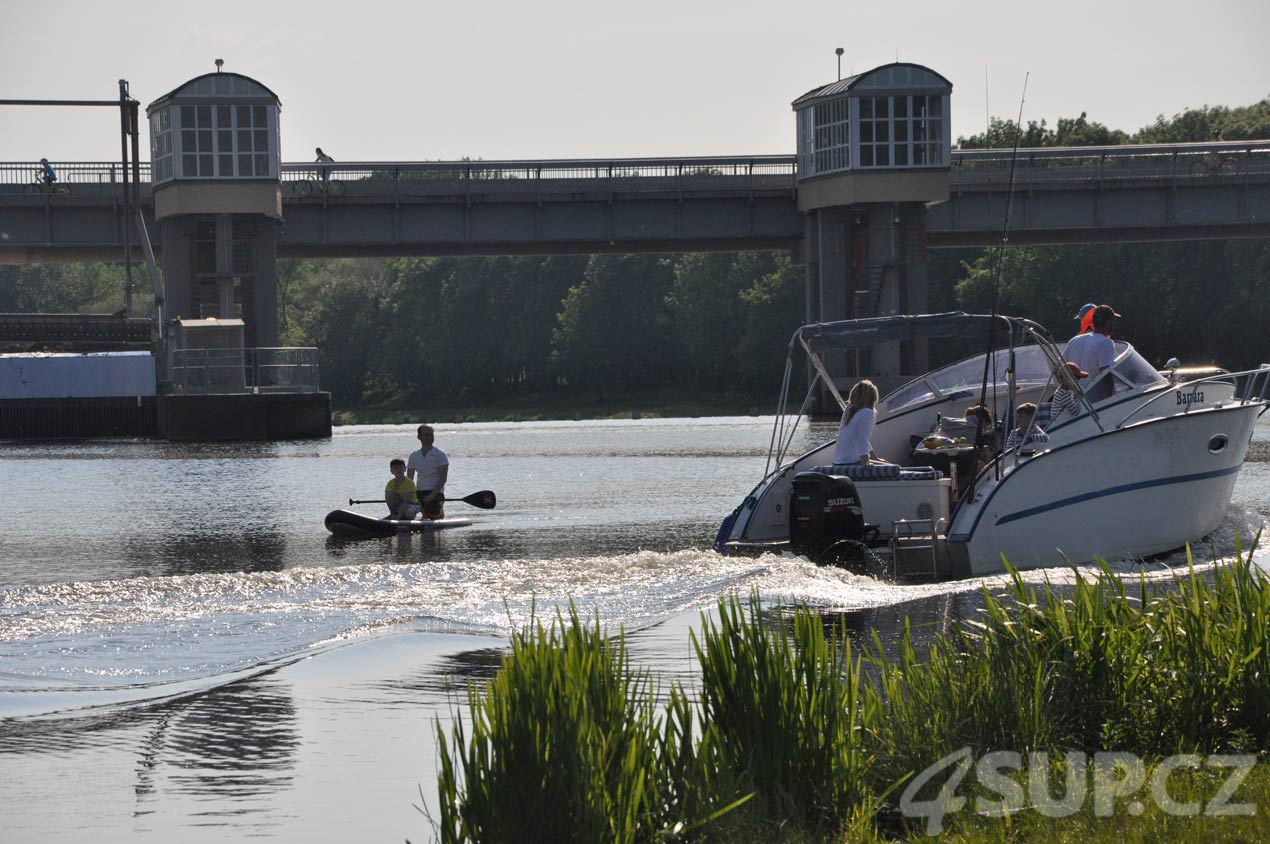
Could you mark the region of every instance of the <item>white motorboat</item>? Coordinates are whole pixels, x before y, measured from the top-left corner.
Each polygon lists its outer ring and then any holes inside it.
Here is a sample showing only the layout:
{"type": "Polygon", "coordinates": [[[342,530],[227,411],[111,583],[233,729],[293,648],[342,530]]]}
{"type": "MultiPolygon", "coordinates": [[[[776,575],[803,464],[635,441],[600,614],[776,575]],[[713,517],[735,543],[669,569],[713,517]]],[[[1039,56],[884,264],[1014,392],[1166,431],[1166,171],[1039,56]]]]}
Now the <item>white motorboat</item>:
{"type": "Polygon", "coordinates": [[[1127,343],[1117,340],[1114,366],[1072,390],[1077,406],[1051,417],[1056,370],[1064,363],[1062,348],[1037,323],[1014,317],[949,313],[846,321],[803,326],[792,338],[765,477],[721,526],[715,547],[723,553],[750,553],[788,548],[824,563],[846,548],[889,544],[891,573],[943,579],[997,573],[1009,565],[1021,568],[1145,556],[1173,550],[1210,534],[1222,522],[1257,419],[1266,408],[1270,365],[1239,373],[1210,367],[1184,370],[1173,361],[1162,371],[1152,366],[1127,343]],[[832,466],[833,441],[787,459],[802,412],[786,413],[796,357],[806,354],[811,374],[808,399],[821,383],[845,406],[822,361],[826,352],[933,337],[982,338],[991,351],[927,373],[885,396],[878,404],[872,444],[877,454],[897,466],[832,466]],[[1009,431],[1016,407],[1025,402],[1039,404],[1038,422],[1049,438],[997,454],[979,471],[980,446],[1000,441],[1003,433],[971,430],[964,443],[950,437],[926,439],[949,420],[961,420],[968,404],[988,405],[1009,431]]]}

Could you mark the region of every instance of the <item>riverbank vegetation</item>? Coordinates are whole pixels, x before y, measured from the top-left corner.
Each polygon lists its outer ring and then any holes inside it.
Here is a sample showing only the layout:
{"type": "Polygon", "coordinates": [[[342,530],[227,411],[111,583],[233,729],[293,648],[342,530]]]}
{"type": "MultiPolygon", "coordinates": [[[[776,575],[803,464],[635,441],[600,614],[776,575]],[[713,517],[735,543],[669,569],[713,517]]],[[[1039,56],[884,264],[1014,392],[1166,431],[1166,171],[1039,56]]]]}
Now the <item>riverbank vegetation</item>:
{"type": "Polygon", "coordinates": [[[700,690],[660,689],[654,676],[631,668],[621,635],[611,641],[574,612],[518,632],[496,678],[469,691],[466,714],[456,711],[452,729],[438,722],[442,842],[529,841],[841,842],[910,840],[995,841],[1254,841],[1270,833],[1270,584],[1248,552],[1206,573],[1127,583],[1108,571],[1064,589],[1028,587],[1016,576],[1002,595],[985,593],[981,616],[962,620],[920,648],[909,630],[892,649],[877,641],[852,643],[832,618],[805,607],[763,607],[758,597],[725,599],[692,637],[701,672],[700,690]]]}
{"type": "MultiPolygon", "coordinates": [[[[279,317],[284,344],[319,347],[322,386],[331,392],[338,422],[521,419],[732,413],[766,409],[781,378],[784,348],[805,317],[805,270],[782,253],[287,260],[278,263],[279,317]]],[[[1005,254],[1001,310],[1037,320],[1061,340],[1076,327],[1072,317],[1083,302],[1110,302],[1123,316],[1117,331],[1157,365],[1171,358],[1243,368],[1263,362],[1260,328],[1270,316],[1270,240],[1013,248],[1005,254]]],[[[1123,143],[1208,141],[1219,128],[1227,140],[1270,138],[1270,98],[1246,108],[1208,107],[1186,111],[1130,134],[1081,117],[1028,123],[1019,140],[1023,146],[1080,146],[1123,143]]],[[[113,312],[122,304],[123,272],[117,265],[0,266],[0,312],[113,312]]],[[[984,249],[949,249],[928,253],[929,310],[988,310],[995,270],[984,249]]],[[[980,135],[957,139],[963,148],[1013,146],[1016,132],[1012,122],[997,119],[980,135]]],[[[147,282],[141,272],[136,293],[136,313],[148,313],[147,282]]]]}

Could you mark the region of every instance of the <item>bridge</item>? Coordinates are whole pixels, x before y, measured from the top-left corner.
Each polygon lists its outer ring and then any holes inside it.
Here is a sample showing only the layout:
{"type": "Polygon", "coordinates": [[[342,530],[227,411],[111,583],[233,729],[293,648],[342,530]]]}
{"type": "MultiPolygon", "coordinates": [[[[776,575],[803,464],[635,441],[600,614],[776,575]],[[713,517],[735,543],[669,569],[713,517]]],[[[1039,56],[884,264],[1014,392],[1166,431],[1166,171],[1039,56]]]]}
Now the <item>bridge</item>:
{"type": "MultiPolygon", "coordinates": [[[[797,249],[805,236],[794,156],[586,160],[332,163],[325,181],[311,163],[282,163],[283,218],[276,242],[279,257],[472,255],[797,249]]],[[[927,207],[925,236],[927,247],[984,246],[1000,242],[1007,203],[1012,201],[1010,241],[1018,245],[1270,236],[1270,141],[1185,144],[952,151],[949,199],[927,207]]],[[[123,242],[123,200],[118,163],[54,163],[64,190],[52,193],[32,183],[36,163],[0,163],[0,263],[119,258],[123,242]]],[[[142,204],[150,207],[149,164],[142,164],[142,204]]]]}

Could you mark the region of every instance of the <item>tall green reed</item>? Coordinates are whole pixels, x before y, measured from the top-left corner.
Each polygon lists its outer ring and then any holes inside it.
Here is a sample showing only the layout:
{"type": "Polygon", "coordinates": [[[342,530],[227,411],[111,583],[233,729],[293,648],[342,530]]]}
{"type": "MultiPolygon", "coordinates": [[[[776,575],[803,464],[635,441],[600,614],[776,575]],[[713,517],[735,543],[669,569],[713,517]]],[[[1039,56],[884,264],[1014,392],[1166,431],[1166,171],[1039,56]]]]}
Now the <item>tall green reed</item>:
{"type": "Polygon", "coordinates": [[[1196,574],[1192,565],[1187,575],[1159,583],[1140,576],[1133,590],[1104,565],[1093,581],[1079,576],[1070,588],[1029,588],[1015,571],[1005,596],[985,593],[982,617],[964,621],[950,634],[937,637],[925,655],[918,654],[907,626],[892,657],[876,639],[868,657],[879,679],[876,687],[881,699],[879,776],[902,779],[958,748],[1027,750],[1125,750],[1141,754],[1168,754],[1180,749],[1215,751],[1233,747],[1269,751],[1270,662],[1267,635],[1270,624],[1270,585],[1247,553],[1214,567],[1209,576],[1196,574]]]}
{"type": "Polygon", "coordinates": [[[911,776],[959,748],[1018,751],[1122,750],[1144,755],[1228,750],[1270,752],[1270,580],[1242,550],[1231,562],[1169,580],[1121,579],[1108,570],[1061,588],[1027,586],[1016,572],[1002,595],[984,593],[984,610],[918,652],[907,624],[891,655],[876,637],[866,656],[873,681],[861,681],[862,662],[838,630],[827,634],[824,619],[805,607],[764,612],[758,595],[720,600],[717,623],[704,617],[700,636],[691,635],[702,673],[699,701],[673,687],[660,711],[650,676],[631,672],[622,637],[609,642],[596,624],[584,625],[573,608],[547,629],[539,623],[512,637],[512,650],[495,679],[468,692],[469,724],[457,717],[449,745],[440,724],[441,841],[560,841],[749,840],[777,830],[786,838],[870,837],[890,792],[911,776]],[[755,798],[743,813],[716,820],[752,793],[755,798]]]}
{"type": "Polygon", "coordinates": [[[538,621],[512,635],[512,648],[496,675],[483,686],[467,688],[468,723],[457,712],[450,737],[437,721],[441,841],[561,841],[630,843],[697,838],[703,829],[739,803],[733,781],[695,734],[696,710],[680,688],[671,687],[663,708],[657,708],[657,689],[646,671],[632,672],[624,635],[607,639],[597,621],[584,623],[571,603],[567,620],[559,611],[550,628],[538,621]]]}
{"type": "Polygon", "coordinates": [[[468,693],[469,725],[456,716],[451,742],[438,722],[439,751],[440,833],[442,842],[650,842],[683,825],[685,808],[710,804],[693,790],[696,761],[690,713],[681,695],[673,694],[664,715],[658,713],[650,676],[631,672],[623,636],[609,642],[597,624],[584,625],[571,605],[567,624],[560,614],[549,628],[538,623],[512,636],[511,651],[496,676],[481,689],[471,687],[468,693]]]}
{"type": "Polygon", "coordinates": [[[736,597],[719,601],[717,625],[704,616],[702,636],[691,637],[702,669],[701,704],[704,736],[716,745],[718,758],[736,774],[743,788],[754,790],[758,811],[775,823],[789,822],[811,831],[835,831],[872,816],[873,797],[867,780],[872,759],[869,729],[875,717],[869,706],[875,699],[861,693],[860,665],[843,636],[826,636],[823,618],[804,607],[787,613],[763,613],[758,595],[752,594],[745,608],[736,597]]]}

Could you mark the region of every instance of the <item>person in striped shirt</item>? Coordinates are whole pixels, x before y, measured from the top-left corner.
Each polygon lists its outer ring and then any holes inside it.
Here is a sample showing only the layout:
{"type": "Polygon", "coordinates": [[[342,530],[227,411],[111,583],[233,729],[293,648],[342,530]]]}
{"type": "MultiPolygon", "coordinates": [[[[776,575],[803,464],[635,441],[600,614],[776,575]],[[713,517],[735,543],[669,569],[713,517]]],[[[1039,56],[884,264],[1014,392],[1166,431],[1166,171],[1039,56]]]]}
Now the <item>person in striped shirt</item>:
{"type": "Polygon", "coordinates": [[[1053,410],[1050,425],[1064,414],[1069,414],[1074,417],[1080,414],[1081,406],[1074,393],[1074,389],[1079,380],[1088,377],[1088,373],[1072,362],[1067,362],[1055,370],[1055,378],[1058,386],[1053,395],[1051,401],[1053,410]]]}
{"type": "Polygon", "coordinates": [[[1017,449],[1025,445],[1031,445],[1048,441],[1049,437],[1040,427],[1033,424],[1036,415],[1037,407],[1034,403],[1024,403],[1017,408],[1015,414],[1017,425],[1007,436],[1005,446],[1007,452],[1017,449]]]}

